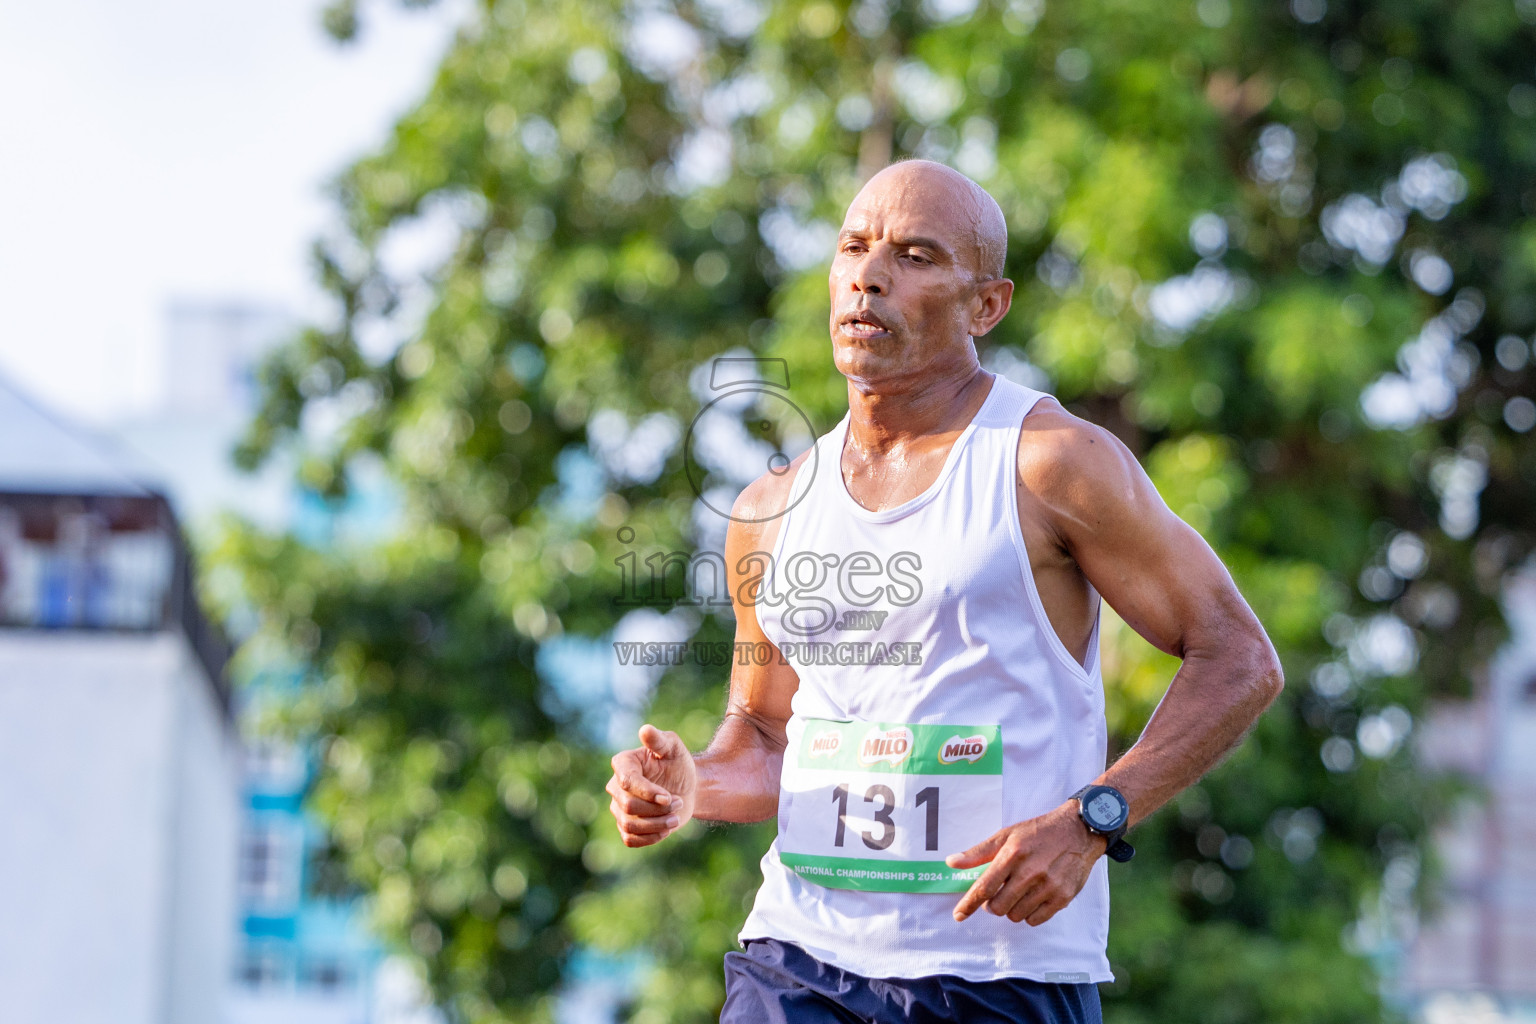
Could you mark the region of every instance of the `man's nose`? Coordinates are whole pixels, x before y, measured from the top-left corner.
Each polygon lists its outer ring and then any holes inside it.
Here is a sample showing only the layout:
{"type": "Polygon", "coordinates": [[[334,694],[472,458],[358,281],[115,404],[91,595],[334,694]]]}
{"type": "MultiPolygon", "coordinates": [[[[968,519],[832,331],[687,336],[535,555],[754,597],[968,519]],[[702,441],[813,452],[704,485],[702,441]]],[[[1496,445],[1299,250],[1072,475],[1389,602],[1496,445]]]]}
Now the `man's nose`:
{"type": "Polygon", "coordinates": [[[877,251],[872,251],[859,262],[850,282],[855,291],[875,295],[888,295],[890,288],[889,266],[885,257],[877,251]]]}

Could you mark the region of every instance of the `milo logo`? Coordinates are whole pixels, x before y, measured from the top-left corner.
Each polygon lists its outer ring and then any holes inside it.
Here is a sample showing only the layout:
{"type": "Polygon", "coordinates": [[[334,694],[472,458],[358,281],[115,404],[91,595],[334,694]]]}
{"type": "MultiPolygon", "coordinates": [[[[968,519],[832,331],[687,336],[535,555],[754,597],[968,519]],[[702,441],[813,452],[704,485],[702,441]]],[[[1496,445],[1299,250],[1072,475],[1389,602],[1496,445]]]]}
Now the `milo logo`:
{"type": "Polygon", "coordinates": [[[871,729],[864,737],[860,745],[859,760],[863,765],[871,765],[883,761],[897,766],[907,759],[913,749],[914,741],[912,730],[902,725],[888,730],[871,729]]]}
{"type": "Polygon", "coordinates": [[[832,756],[839,750],[841,742],[841,731],[830,729],[821,732],[812,737],[809,747],[809,756],[813,758],[824,756],[832,756]]]}
{"type": "Polygon", "coordinates": [[[939,755],[940,763],[951,764],[961,761],[974,763],[984,756],[988,747],[988,740],[985,736],[978,734],[963,738],[957,735],[950,737],[942,746],[939,755]]]}

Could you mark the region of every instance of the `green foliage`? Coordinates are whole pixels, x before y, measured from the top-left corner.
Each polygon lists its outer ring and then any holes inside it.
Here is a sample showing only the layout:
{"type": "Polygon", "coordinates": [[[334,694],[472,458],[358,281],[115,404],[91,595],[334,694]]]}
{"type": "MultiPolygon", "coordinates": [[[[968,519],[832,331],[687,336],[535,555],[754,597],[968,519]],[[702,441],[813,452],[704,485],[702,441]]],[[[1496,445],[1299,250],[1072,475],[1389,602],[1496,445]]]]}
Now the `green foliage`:
{"type": "MultiPolygon", "coordinates": [[[[1275,3],[988,0],[966,15],[947,2],[624,4],[500,1],[477,6],[427,94],[382,148],[337,179],[340,231],[317,247],[317,272],[338,310],[265,367],[265,403],[240,457],[297,449],[307,485],[340,501],[360,464],[383,461],[404,502],[401,535],[376,549],[317,550],[236,530],[225,543],[270,631],[312,664],[319,682],[303,711],[328,751],[315,799],[353,876],[372,891],[381,929],[424,961],[434,990],[457,1020],[545,1018],[570,944],[645,953],[653,969],[631,1009],[643,1021],[710,1019],[721,996],[719,960],[745,913],[766,831],[698,827],[650,852],[623,851],[604,818],[605,750],[589,728],[609,698],[564,696],[535,653],[565,635],[604,639],[622,613],[616,558],[693,544],[693,496],[678,452],[655,475],[610,466],[596,494],[579,487],[595,414],[694,416],[693,368],[734,347],[788,361],[794,399],[824,431],[846,408],[827,342],[821,242],[866,173],[896,156],[949,159],[993,191],[1009,219],[1016,305],[982,350],[1000,368],[1032,360],[1068,406],[1116,431],[1142,458],[1172,506],[1215,544],[1280,647],[1290,687],[1238,754],[1137,833],[1138,859],[1115,870],[1110,1021],[1315,1021],[1381,1018],[1365,929],[1387,863],[1412,864],[1445,793],[1416,774],[1400,729],[1429,693],[1464,694],[1502,630],[1492,598],[1505,571],[1529,551],[1536,452],[1520,426],[1536,319],[1536,91],[1528,81],[1536,10],[1528,0],[1331,4],[1311,23],[1275,3]],[[423,277],[391,264],[391,248],[424,224],[451,228],[453,251],[423,277]],[[1438,388],[1446,402],[1385,427],[1384,399],[1438,388]]],[[[1111,726],[1121,750],[1133,740],[1174,668],[1108,616],[1103,640],[1111,726]]],[[[702,745],[723,704],[724,670],[685,665],[666,673],[647,714],[702,745]]],[[[356,5],[339,2],[326,17],[338,36],[356,32],[356,5]]],[[[700,639],[729,639],[731,622],[703,616],[700,639]]]]}

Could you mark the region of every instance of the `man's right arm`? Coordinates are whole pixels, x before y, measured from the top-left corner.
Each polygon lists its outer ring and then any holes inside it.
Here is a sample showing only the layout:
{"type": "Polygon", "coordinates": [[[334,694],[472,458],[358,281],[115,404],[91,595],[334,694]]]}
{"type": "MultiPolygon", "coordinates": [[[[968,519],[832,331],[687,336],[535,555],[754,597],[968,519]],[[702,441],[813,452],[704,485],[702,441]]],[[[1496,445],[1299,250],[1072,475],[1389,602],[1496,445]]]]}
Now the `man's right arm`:
{"type": "Polygon", "coordinates": [[[645,725],[640,731],[642,746],[613,756],[614,774],[606,788],[612,798],[610,807],[627,847],[647,846],[663,840],[693,817],[711,821],[755,822],[775,815],[791,700],[799,684],[798,676],[764,634],[757,619],[754,577],[760,577],[777,535],[794,472],[766,475],[748,487],[737,500],[725,544],[725,561],[737,625],[729,698],[724,719],[707,750],[692,756],[676,734],[645,725]],[[740,656],[765,651],[768,657],[740,656]]]}

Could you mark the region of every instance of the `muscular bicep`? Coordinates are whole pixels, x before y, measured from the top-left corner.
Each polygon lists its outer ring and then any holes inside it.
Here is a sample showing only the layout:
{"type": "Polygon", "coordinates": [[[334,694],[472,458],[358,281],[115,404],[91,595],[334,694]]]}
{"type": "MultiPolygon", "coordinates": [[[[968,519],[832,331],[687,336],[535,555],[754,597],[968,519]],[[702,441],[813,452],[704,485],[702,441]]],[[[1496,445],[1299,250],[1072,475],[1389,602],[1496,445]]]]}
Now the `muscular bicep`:
{"type": "Polygon", "coordinates": [[[1131,627],[1162,651],[1184,658],[1192,645],[1210,644],[1229,631],[1256,628],[1257,623],[1222,562],[1198,532],[1175,516],[1131,453],[1111,433],[1077,422],[1081,426],[1058,432],[1043,488],[1058,536],[1089,582],[1131,627]]]}

